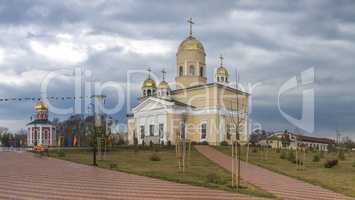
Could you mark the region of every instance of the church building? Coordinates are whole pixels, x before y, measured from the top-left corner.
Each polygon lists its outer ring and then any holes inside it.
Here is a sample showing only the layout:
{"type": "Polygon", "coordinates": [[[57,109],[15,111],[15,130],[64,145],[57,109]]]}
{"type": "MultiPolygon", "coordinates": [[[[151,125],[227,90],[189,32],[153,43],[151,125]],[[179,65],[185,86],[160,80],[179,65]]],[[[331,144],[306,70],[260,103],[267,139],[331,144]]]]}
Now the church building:
{"type": "Polygon", "coordinates": [[[44,145],[45,146],[52,146],[56,144],[55,128],[52,124],[48,119],[48,109],[46,105],[43,101],[39,100],[36,104],[35,106],[36,114],[35,119],[27,125],[27,145],[30,146],[44,145]]]}
{"type": "Polygon", "coordinates": [[[168,143],[175,144],[176,138],[187,139],[193,142],[207,142],[211,145],[218,145],[222,142],[230,143],[236,139],[245,143],[246,139],[248,116],[248,104],[249,94],[238,89],[236,85],[232,86],[227,68],[223,65],[223,56],[220,57],[220,64],[215,70],[215,76],[213,82],[208,82],[206,74],[206,54],[203,45],[192,33],[192,22],[190,18],[190,29],[188,37],[182,41],[177,50],[176,57],[176,74],[175,83],[170,85],[165,79],[165,71],[159,84],[149,75],[142,85],[142,92],[139,104],[133,108],[131,112],[127,114],[128,120],[128,139],[129,143],[148,144],[152,142],[158,144],[166,144],[168,143]],[[175,89],[170,86],[175,85],[175,89]]]}

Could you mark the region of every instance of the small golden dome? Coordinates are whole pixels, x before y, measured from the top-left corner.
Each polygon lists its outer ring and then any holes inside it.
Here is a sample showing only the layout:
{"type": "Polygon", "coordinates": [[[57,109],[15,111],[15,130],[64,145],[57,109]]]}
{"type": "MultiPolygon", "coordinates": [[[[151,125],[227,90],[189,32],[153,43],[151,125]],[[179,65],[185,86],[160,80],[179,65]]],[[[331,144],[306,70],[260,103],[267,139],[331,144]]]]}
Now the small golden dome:
{"type": "Polygon", "coordinates": [[[143,88],[149,87],[150,88],[156,88],[156,84],[155,81],[149,78],[145,80],[142,87],[143,88]]]}
{"type": "Polygon", "coordinates": [[[228,76],[228,72],[227,69],[222,66],[221,66],[217,69],[217,73],[216,71],[217,75],[222,76],[228,76]]]}
{"type": "Polygon", "coordinates": [[[159,89],[169,89],[169,85],[166,81],[162,80],[164,81],[161,81],[159,85],[159,89]]]}
{"type": "Polygon", "coordinates": [[[181,43],[178,50],[180,51],[181,50],[199,50],[205,53],[204,48],[201,42],[196,39],[195,37],[191,36],[190,36],[188,37],[183,41],[181,43]]]}
{"type": "Polygon", "coordinates": [[[37,102],[35,106],[35,109],[38,110],[47,110],[48,109],[46,104],[41,100],[37,102]]]}

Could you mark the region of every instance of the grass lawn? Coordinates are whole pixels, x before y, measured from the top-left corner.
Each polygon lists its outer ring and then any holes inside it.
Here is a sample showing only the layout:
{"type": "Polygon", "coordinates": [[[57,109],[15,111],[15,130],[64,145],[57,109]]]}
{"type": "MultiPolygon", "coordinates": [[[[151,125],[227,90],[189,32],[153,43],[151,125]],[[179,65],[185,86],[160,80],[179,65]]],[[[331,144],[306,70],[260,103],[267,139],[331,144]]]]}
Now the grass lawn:
{"type": "MultiPolygon", "coordinates": [[[[305,170],[297,170],[297,165],[285,159],[280,159],[280,153],[278,153],[274,150],[269,149],[267,153],[266,152],[255,148],[254,153],[251,147],[250,149],[249,158],[249,162],[280,173],[306,181],[343,194],[353,197],[355,197],[355,166],[354,166],[355,153],[345,153],[346,160],[339,160],[336,153],[330,153],[324,152],[324,157],[318,162],[313,162],[313,156],[321,153],[315,152],[308,152],[306,155],[305,166],[305,170]],[[332,168],[324,168],[324,162],[328,159],[338,159],[338,165],[332,168]]],[[[216,148],[221,151],[231,156],[231,147],[224,146],[216,147],[216,148]]],[[[246,160],[246,148],[243,146],[241,154],[241,159],[246,160]]]]}
{"type": "MultiPolygon", "coordinates": [[[[175,156],[175,149],[169,148],[160,149],[158,152],[149,149],[136,151],[131,147],[119,147],[106,154],[105,160],[98,160],[98,167],[105,168],[140,175],[152,177],[176,182],[225,190],[229,191],[233,191],[231,184],[231,174],[210,161],[198,152],[192,147],[189,165],[184,174],[179,172],[177,160],[175,156]],[[151,161],[150,158],[155,152],[162,159],[159,161],[151,161]]],[[[88,165],[92,165],[92,153],[87,150],[64,150],[66,156],[61,156],[57,153],[57,149],[50,152],[50,156],[57,158],[88,165]]],[[[255,196],[274,198],[273,195],[254,186],[245,182],[242,182],[242,187],[239,192],[255,196]]]]}

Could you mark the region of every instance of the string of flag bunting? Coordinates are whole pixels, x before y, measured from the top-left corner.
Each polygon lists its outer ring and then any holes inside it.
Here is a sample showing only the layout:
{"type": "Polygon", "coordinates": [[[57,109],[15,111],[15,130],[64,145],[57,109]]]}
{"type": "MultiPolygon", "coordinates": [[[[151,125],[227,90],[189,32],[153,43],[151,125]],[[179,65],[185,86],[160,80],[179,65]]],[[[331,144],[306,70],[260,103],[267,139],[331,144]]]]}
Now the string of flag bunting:
{"type": "MultiPolygon", "coordinates": [[[[0,102],[6,102],[23,101],[38,101],[42,99],[41,97],[15,97],[11,98],[0,98],[0,102]]],[[[74,100],[78,99],[93,98],[90,96],[77,96],[79,97],[73,96],[64,96],[60,97],[56,96],[49,96],[51,97],[46,97],[46,99],[51,100],[74,100]]]]}

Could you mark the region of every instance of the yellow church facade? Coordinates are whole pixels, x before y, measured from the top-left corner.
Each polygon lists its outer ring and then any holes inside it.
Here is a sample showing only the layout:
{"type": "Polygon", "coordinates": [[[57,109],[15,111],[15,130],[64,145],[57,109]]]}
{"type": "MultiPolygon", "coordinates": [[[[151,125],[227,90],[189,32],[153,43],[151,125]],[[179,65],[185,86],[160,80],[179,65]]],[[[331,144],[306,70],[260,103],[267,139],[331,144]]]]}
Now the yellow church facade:
{"type": "Polygon", "coordinates": [[[249,94],[234,87],[229,82],[229,74],[227,68],[223,67],[222,56],[220,66],[216,68],[213,82],[208,82],[206,74],[206,54],[202,43],[195,38],[192,34],[191,23],[190,26],[190,32],[187,38],[180,43],[176,55],[176,69],[175,88],[171,88],[163,75],[163,79],[158,85],[149,75],[142,85],[142,92],[139,104],[127,115],[128,119],[128,138],[129,144],[147,144],[151,143],[168,144],[175,144],[177,138],[186,139],[193,142],[206,142],[211,145],[218,145],[222,142],[230,143],[238,138],[242,142],[246,142],[246,138],[248,123],[248,104],[249,94]]]}

